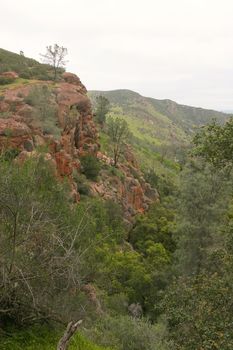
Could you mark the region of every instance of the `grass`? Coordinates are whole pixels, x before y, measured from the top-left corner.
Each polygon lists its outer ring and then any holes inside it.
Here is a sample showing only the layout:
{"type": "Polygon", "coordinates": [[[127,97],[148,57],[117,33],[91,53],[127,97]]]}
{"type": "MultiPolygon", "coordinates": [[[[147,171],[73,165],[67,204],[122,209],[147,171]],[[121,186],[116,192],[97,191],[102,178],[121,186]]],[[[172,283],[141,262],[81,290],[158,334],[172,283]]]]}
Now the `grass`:
{"type": "Polygon", "coordinates": [[[30,80],[21,78],[17,78],[13,83],[2,85],[0,85],[0,94],[5,92],[6,90],[18,88],[18,87],[26,85],[32,85],[37,83],[41,83],[41,81],[39,80],[30,80]]]}
{"type": "MultiPolygon", "coordinates": [[[[126,120],[129,126],[132,136],[128,141],[133,146],[134,152],[142,170],[147,172],[148,168],[154,168],[158,175],[175,174],[179,171],[179,165],[176,158],[176,151],[189,143],[189,138],[184,130],[176,124],[170,119],[155,108],[149,99],[145,98],[134,92],[126,90],[108,92],[103,93],[111,102],[110,116],[118,116],[126,120]]],[[[100,132],[100,142],[102,151],[109,154],[109,145],[111,141],[104,132],[100,132]]],[[[88,92],[94,104],[95,98],[99,93],[97,92],[88,92]]]]}
{"type": "MultiPolygon", "coordinates": [[[[16,330],[9,333],[4,333],[1,337],[0,346],[0,350],[52,350],[56,349],[57,344],[62,335],[62,332],[55,331],[53,328],[38,326],[23,330],[16,330]]],[[[84,337],[78,332],[73,338],[70,345],[69,350],[112,350],[109,348],[104,348],[92,343],[84,337]]]]}
{"type": "MultiPolygon", "coordinates": [[[[22,54],[24,53],[18,54],[0,48],[0,73],[10,71],[14,71],[18,74],[20,78],[29,79],[49,80],[53,79],[54,74],[52,66],[47,64],[43,64],[33,59],[27,57],[22,54]]],[[[60,68],[58,70],[58,77],[64,72],[64,69],[60,68]]]]}

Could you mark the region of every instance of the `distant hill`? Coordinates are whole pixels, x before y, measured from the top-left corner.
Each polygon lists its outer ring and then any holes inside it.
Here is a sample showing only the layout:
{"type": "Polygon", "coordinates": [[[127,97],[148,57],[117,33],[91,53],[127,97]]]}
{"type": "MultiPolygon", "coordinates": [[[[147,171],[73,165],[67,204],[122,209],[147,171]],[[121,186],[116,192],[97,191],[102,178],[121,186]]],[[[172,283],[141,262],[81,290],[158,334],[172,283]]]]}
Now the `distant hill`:
{"type": "Polygon", "coordinates": [[[149,165],[155,161],[155,158],[164,154],[166,158],[173,160],[177,158],[181,148],[187,148],[196,129],[203,125],[209,123],[213,118],[222,123],[229,119],[229,114],[218,112],[216,111],[182,105],[170,100],[161,100],[145,97],[131,90],[114,90],[112,91],[90,91],[89,94],[92,100],[94,106],[95,104],[95,97],[99,95],[103,95],[108,98],[111,104],[111,110],[110,114],[122,116],[129,124],[134,137],[134,145],[138,151],[138,155],[145,164],[149,165]]]}
{"type": "Polygon", "coordinates": [[[166,117],[176,125],[188,133],[192,133],[196,127],[209,123],[213,119],[217,119],[220,123],[225,121],[230,116],[226,113],[179,104],[171,100],[167,99],[161,100],[142,96],[134,91],[128,90],[114,90],[112,91],[90,91],[90,96],[102,95],[106,96],[112,104],[120,106],[126,114],[130,114],[141,118],[158,117],[166,117]]]}

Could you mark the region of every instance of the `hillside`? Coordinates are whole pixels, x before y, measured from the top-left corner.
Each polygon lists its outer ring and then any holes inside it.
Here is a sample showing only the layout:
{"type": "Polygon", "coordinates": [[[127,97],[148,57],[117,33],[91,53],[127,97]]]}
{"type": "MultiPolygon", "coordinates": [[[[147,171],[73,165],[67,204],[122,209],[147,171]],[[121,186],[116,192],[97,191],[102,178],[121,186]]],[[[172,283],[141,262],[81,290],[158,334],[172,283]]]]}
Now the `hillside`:
{"type": "Polygon", "coordinates": [[[157,168],[161,168],[161,161],[168,160],[168,166],[170,165],[169,160],[173,162],[182,161],[183,157],[184,151],[189,146],[191,138],[199,126],[209,123],[213,118],[221,123],[228,119],[229,115],[225,113],[182,105],[170,100],[159,100],[142,96],[135,92],[128,90],[114,90],[112,91],[89,91],[89,95],[94,106],[96,96],[101,95],[105,96],[111,103],[111,107],[110,114],[122,116],[129,124],[132,132],[135,138],[133,142],[139,158],[142,164],[146,167],[155,165],[157,168]]]}
{"type": "MultiPolygon", "coordinates": [[[[53,76],[53,70],[51,66],[47,64],[40,63],[34,59],[30,58],[24,56],[23,51],[20,55],[0,48],[0,74],[9,71],[13,71],[18,73],[19,77],[25,79],[50,80],[53,76]]],[[[64,69],[59,69],[60,74],[64,72],[64,69]]]]}
{"type": "Polygon", "coordinates": [[[102,95],[107,97],[111,103],[115,106],[121,107],[124,113],[133,117],[137,117],[144,121],[149,120],[154,120],[162,129],[169,125],[169,121],[173,122],[173,127],[179,127],[184,132],[188,134],[192,134],[196,128],[208,123],[213,119],[215,119],[221,123],[229,118],[229,114],[212,110],[183,105],[177,103],[168,99],[161,100],[153,98],[141,96],[140,94],[130,90],[114,90],[112,91],[90,91],[90,96],[102,95]]]}
{"type": "Polygon", "coordinates": [[[0,93],[0,339],[0,350],[26,349],[49,350],[56,348],[60,350],[161,350],[219,349],[231,350],[233,346],[232,328],[233,214],[232,199],[233,119],[222,123],[229,115],[180,105],[170,101],[158,101],[127,90],[101,93],[109,98],[111,106],[105,98],[94,99],[101,92],[90,92],[92,104],[85,87],[76,74],[64,72],[50,79],[51,68],[17,54],[7,52],[1,56],[0,93]],[[208,125],[197,132],[191,145],[191,140],[196,128],[210,120],[212,113],[220,123],[208,125]],[[37,74],[42,68],[45,78],[37,74]],[[24,76],[25,70],[29,73],[28,78],[24,76]],[[72,335],[71,343],[66,343],[72,335]]]}
{"type": "MultiPolygon", "coordinates": [[[[0,258],[4,266],[0,276],[3,287],[0,294],[1,304],[0,317],[1,331],[5,335],[5,326],[9,322],[10,336],[6,335],[0,347],[13,349],[20,346],[22,338],[26,348],[36,341],[39,348],[50,348],[57,342],[62,330],[60,323],[66,324],[72,319],[84,318],[91,334],[74,337],[73,346],[77,343],[79,349],[104,349],[94,344],[120,349],[120,345],[125,333],[124,327],[114,336],[112,331],[125,322],[130,332],[141,328],[150,334],[143,348],[152,346],[153,332],[158,333],[155,327],[143,320],[136,321],[130,316],[137,311],[138,316],[142,314],[142,305],[135,311],[135,303],[143,303],[147,299],[145,307],[153,303],[153,297],[149,290],[153,287],[150,262],[144,266],[143,253],[136,251],[128,240],[129,231],[136,222],[137,217],[144,216],[151,206],[159,202],[158,192],[145,179],[130,147],[125,146],[127,151],[117,164],[113,165],[111,155],[104,153],[100,146],[98,134],[86,88],[75,74],[65,72],[55,81],[33,77],[24,79],[16,62],[16,66],[5,66],[3,71],[15,76],[13,80],[0,86],[0,233],[1,243],[0,258]],[[57,330],[49,332],[50,336],[45,339],[41,333],[35,341],[35,329],[30,330],[30,326],[38,321],[41,327],[45,323],[55,324],[57,330]],[[109,339],[105,344],[95,337],[94,325],[98,317],[105,328],[105,321],[112,324],[109,332],[100,330],[101,334],[108,334],[109,339]],[[121,310],[114,318],[115,311],[114,305],[119,295],[123,296],[118,303],[121,310]],[[23,330],[12,336],[14,325],[23,326],[23,330]],[[7,69],[16,69],[19,76],[13,71],[8,72],[7,69]],[[139,291],[144,289],[145,299],[139,291]],[[15,216],[17,223],[12,225],[15,216]]],[[[168,265],[173,243],[170,230],[162,223],[167,232],[166,247],[160,253],[160,237],[150,239],[148,247],[157,243],[155,255],[164,256],[164,266],[168,265]]],[[[28,64],[28,59],[16,54],[8,54],[23,64],[28,64]]],[[[133,335],[135,344],[140,331],[133,335]]],[[[131,347],[131,341],[125,348],[131,347]]],[[[35,60],[35,65],[41,66],[35,60]]]]}

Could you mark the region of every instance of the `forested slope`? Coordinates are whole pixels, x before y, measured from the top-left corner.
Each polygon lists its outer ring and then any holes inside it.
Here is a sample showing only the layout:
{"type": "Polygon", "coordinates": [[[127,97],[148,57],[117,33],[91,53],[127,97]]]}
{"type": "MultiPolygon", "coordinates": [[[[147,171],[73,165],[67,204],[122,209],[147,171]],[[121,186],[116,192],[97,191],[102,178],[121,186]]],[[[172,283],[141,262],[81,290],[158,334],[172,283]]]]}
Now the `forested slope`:
{"type": "MultiPolygon", "coordinates": [[[[0,349],[54,349],[70,321],[84,320],[70,344],[71,350],[160,350],[233,349],[232,325],[233,243],[233,175],[233,119],[223,123],[227,115],[219,115],[221,123],[214,122],[202,128],[198,128],[204,117],[185,115],[181,125],[169,115],[167,107],[155,108],[150,100],[125,90],[110,97],[112,105],[102,98],[93,101],[93,110],[84,86],[75,74],[60,72],[57,81],[18,77],[0,86],[0,323],[0,349]],[[182,157],[171,151],[175,144],[182,149],[182,157]],[[191,124],[196,126],[191,133],[189,128],[191,124]]],[[[12,58],[28,65],[28,60],[12,53],[12,58]]],[[[4,53],[1,57],[2,71],[8,70],[4,53]]],[[[178,114],[188,112],[183,107],[177,106],[178,114]]],[[[209,122],[208,112],[205,121],[209,122]]]]}

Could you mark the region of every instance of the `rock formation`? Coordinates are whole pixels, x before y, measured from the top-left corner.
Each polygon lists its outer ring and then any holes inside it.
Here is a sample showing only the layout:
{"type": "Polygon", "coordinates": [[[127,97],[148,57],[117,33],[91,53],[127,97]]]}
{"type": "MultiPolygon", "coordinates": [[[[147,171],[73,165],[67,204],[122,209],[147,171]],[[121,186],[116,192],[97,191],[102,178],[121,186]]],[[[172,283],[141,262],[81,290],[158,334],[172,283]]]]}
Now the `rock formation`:
{"type": "MultiPolygon", "coordinates": [[[[35,82],[31,81],[27,84],[9,88],[0,95],[0,151],[4,152],[8,149],[18,150],[18,159],[22,160],[38,153],[39,147],[47,146],[46,158],[54,163],[57,176],[61,178],[67,177],[70,181],[73,199],[77,202],[80,198],[76,183],[73,178],[74,171],[80,172],[80,157],[87,154],[91,154],[97,157],[103,165],[112,165],[112,160],[99,151],[97,130],[93,118],[91,104],[87,94],[87,90],[76,75],[71,73],[64,73],[62,81],[56,83],[52,82],[35,82]],[[34,106],[29,103],[28,98],[34,89],[45,87],[51,94],[51,104],[57,112],[52,124],[61,131],[59,137],[43,129],[43,124],[48,120],[38,120],[34,106]]],[[[128,221],[137,213],[145,211],[150,203],[158,199],[158,194],[144,180],[130,147],[127,147],[125,155],[126,163],[118,165],[118,174],[110,174],[103,169],[100,173],[98,182],[91,182],[90,184],[93,195],[118,202],[123,208],[125,217],[128,221]]]]}

